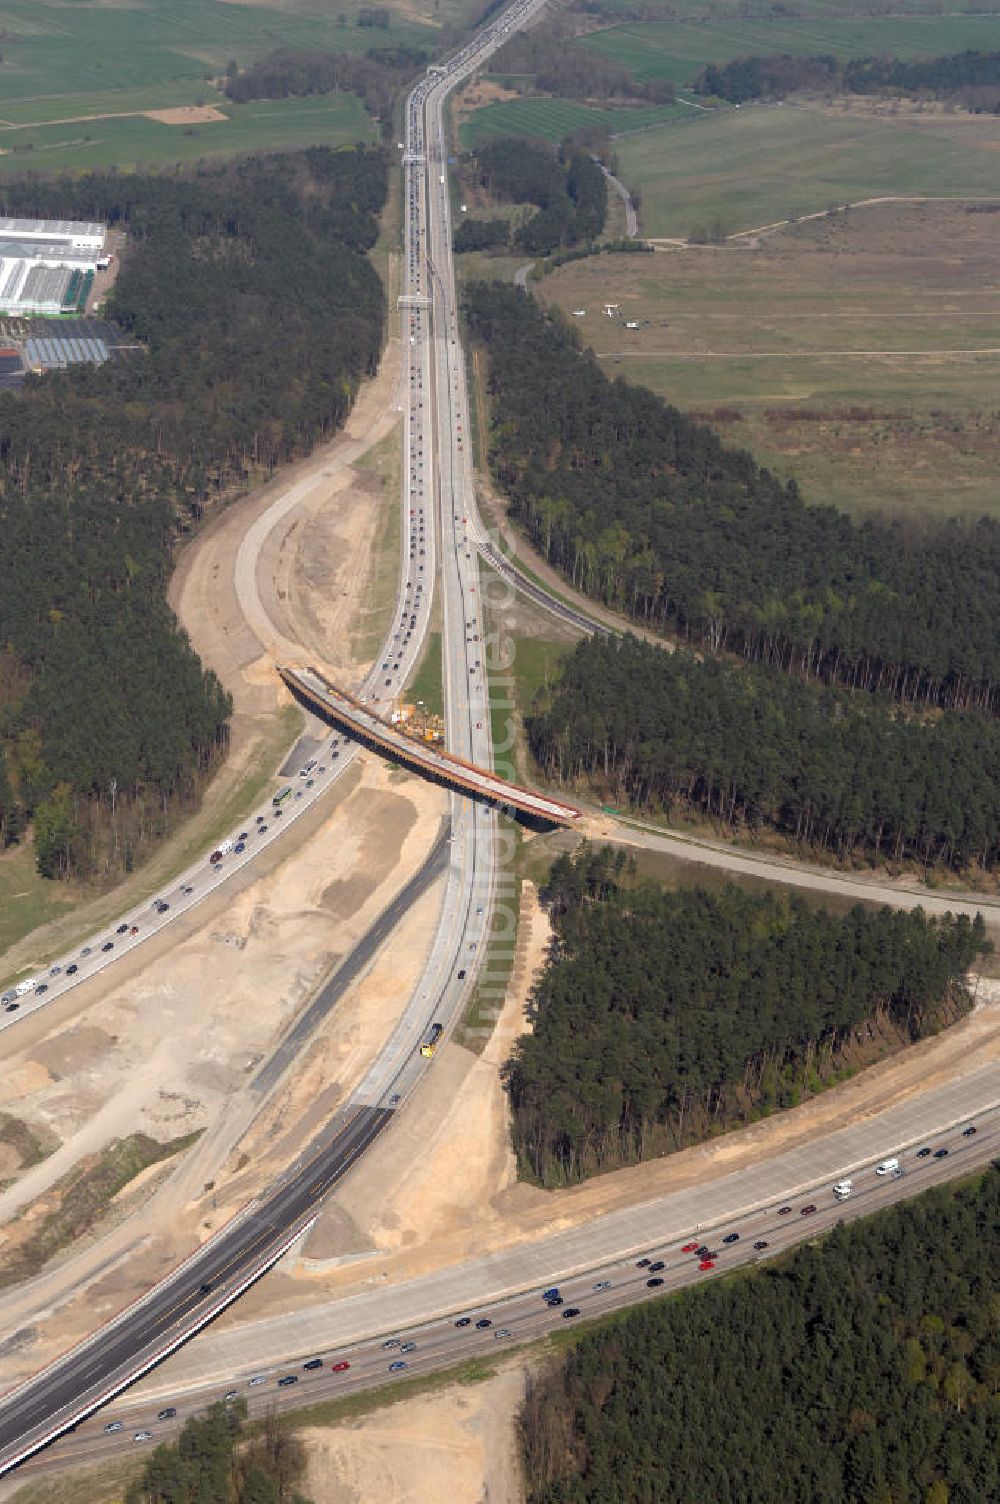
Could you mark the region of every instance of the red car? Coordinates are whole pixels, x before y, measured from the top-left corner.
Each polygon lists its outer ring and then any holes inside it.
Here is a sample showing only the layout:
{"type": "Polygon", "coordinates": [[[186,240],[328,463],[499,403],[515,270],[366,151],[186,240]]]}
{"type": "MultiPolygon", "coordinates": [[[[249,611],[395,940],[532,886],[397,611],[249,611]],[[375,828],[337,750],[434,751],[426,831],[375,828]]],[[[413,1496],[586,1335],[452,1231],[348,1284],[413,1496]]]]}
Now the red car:
{"type": "Polygon", "coordinates": [[[800,1215],[807,1216],[816,1212],[817,1208],[815,1204],[810,1204],[801,1208],[800,1215]]]}
{"type": "Polygon", "coordinates": [[[345,1360],[332,1364],[331,1368],[333,1372],[344,1372],[350,1369],[351,1365],[348,1361],[345,1360]]]}
{"type": "Polygon", "coordinates": [[[699,1263],[698,1267],[700,1271],[708,1271],[714,1269],[716,1263],[712,1260],[703,1260],[699,1263]]]}
{"type": "Polygon", "coordinates": [[[686,1253],[694,1253],[700,1245],[696,1242],[690,1242],[682,1246],[681,1252],[686,1253]]]}

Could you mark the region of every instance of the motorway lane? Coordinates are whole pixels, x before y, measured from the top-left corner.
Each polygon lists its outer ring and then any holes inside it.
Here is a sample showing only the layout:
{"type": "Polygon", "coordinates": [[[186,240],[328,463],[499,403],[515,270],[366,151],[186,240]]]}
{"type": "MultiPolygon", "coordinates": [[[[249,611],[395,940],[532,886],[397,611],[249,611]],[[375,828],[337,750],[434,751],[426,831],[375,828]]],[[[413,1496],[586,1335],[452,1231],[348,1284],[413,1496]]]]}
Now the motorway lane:
{"type": "MultiPolygon", "coordinates": [[[[453,795],[451,849],[445,898],[424,976],[375,1067],[323,1136],[279,1181],[169,1277],[109,1325],[7,1397],[0,1406],[0,1474],[42,1442],[102,1404],[210,1320],[279,1257],[315,1207],[388,1122],[395,1107],[427,1067],[416,1046],[432,1018],[450,1027],[472,985],[455,971],[474,971],[473,956],[490,923],[493,886],[493,812],[453,795]],[[468,967],[456,966],[469,953],[468,967]]],[[[462,559],[450,525],[444,535],[439,510],[461,505],[460,486],[472,477],[457,464],[454,419],[456,361],[449,363],[446,321],[431,347],[424,289],[428,202],[423,140],[424,85],[417,85],[408,108],[408,138],[421,169],[407,169],[406,256],[409,333],[403,345],[410,400],[405,412],[403,539],[404,580],[381,668],[374,668],[360,699],[377,703],[399,693],[416,664],[429,618],[436,535],[449,538],[442,570],[444,633],[449,672],[446,679],[446,725],[449,743],[463,756],[491,757],[483,673],[457,677],[451,645],[457,618],[478,618],[477,569],[468,554],[462,559]],[[437,517],[428,518],[435,437],[429,416],[432,371],[438,398],[433,418],[447,442],[448,464],[438,466],[437,517]]],[[[213,887],[244,862],[261,826],[263,835],[310,802],[309,789],[322,787],[347,760],[350,751],[334,736],[297,788],[292,783],[237,836],[245,850],[225,855],[210,871],[213,887]]],[[[465,49],[446,75],[447,88],[433,84],[440,100],[497,45],[508,25],[493,22],[480,45],[465,49]]],[[[192,905],[160,900],[157,919],[192,905]]],[[[179,883],[182,897],[197,902],[195,882],[179,883]]],[[[139,926],[129,940],[139,944],[147,931],[139,926]]],[[[516,11],[528,14],[538,1],[529,0],[516,11]]]]}
{"type": "Polygon", "coordinates": [[[739,1217],[705,1221],[699,1226],[665,1226],[660,1237],[641,1249],[566,1276],[554,1265],[539,1269],[534,1285],[502,1300],[486,1298],[465,1308],[458,1300],[447,1313],[422,1322],[417,1313],[393,1329],[384,1326],[364,1342],[322,1345],[320,1332],[297,1349],[289,1345],[283,1362],[261,1362],[204,1386],[163,1386],[141,1404],[111,1411],[60,1444],[42,1464],[64,1466],[128,1450],[135,1430],[151,1430],[156,1441],[176,1430],[186,1418],[233,1391],[246,1397],[252,1414],[270,1407],[286,1410],[344,1394],[391,1386],[400,1375],[390,1373],[389,1362],[406,1361],[406,1377],[450,1366],[472,1355],[496,1357],[502,1348],[538,1338],[567,1324],[564,1309],[577,1308],[582,1320],[688,1288],[741,1265],[768,1260],[836,1225],[906,1198],[984,1164],[1000,1155],[1000,1110],[978,1118],[976,1136],[965,1139],[960,1128],[929,1138],[926,1148],[950,1150],[946,1159],[916,1158],[923,1141],[914,1142],[901,1157],[905,1173],[899,1180],[876,1177],[872,1161],[855,1174],[855,1193],[849,1201],[837,1202],[828,1180],[803,1188],[789,1202],[774,1198],[739,1217]],[[702,1241],[717,1254],[714,1271],[700,1271],[698,1258],[681,1250],[690,1241],[702,1241]],[[556,1285],[565,1304],[551,1309],[541,1300],[541,1289],[556,1285]],[[123,1433],[108,1437],[102,1428],[116,1419],[124,1421],[123,1433]],[[177,1419],[160,1422],[157,1413],[168,1405],[177,1408],[177,1419]],[[319,1355],[324,1369],[309,1373],[302,1365],[319,1355]],[[300,1382],[279,1390],[277,1380],[294,1373],[300,1382]],[[415,1351],[401,1355],[397,1348],[404,1342],[415,1342],[415,1351]],[[332,1373],[332,1363],[350,1362],[347,1372],[332,1373]],[[665,1263],[665,1268],[652,1272],[645,1261],[665,1263]],[[727,1246],[722,1239],[736,1232],[740,1241],[727,1246]],[[802,1206],[816,1205],[814,1215],[802,1216],[802,1206]],[[469,1326],[456,1327],[459,1316],[470,1316],[469,1326]],[[492,1325],[477,1330],[475,1322],[486,1318],[492,1325]],[[664,1284],[651,1289],[648,1279],[661,1278],[664,1284]],[[786,1205],[792,1209],[782,1216],[778,1207],[786,1205]],[[251,1387],[252,1376],[265,1380],[251,1387]]]}

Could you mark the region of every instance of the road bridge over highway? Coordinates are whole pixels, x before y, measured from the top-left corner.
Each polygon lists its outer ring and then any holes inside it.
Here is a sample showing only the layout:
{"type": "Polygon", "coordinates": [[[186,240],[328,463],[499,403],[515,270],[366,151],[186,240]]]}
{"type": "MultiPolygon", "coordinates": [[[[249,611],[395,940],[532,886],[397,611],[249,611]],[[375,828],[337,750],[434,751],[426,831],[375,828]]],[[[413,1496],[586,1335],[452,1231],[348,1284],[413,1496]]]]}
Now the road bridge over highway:
{"type": "Polygon", "coordinates": [[[535,822],[573,828],[580,822],[582,810],[509,781],[436,746],[416,742],[343,690],[338,688],[315,668],[299,668],[277,665],[277,671],[290,690],[313,710],[329,718],[348,733],[372,747],[387,754],[423,776],[465,794],[511,810],[535,822]]]}

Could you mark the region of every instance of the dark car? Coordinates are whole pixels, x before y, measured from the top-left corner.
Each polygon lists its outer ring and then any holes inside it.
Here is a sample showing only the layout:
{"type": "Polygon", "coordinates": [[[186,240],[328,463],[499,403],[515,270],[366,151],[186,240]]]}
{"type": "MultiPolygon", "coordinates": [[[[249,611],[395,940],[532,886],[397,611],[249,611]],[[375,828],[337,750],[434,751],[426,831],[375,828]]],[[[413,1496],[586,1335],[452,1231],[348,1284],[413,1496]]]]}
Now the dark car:
{"type": "Polygon", "coordinates": [[[76,963],[72,963],[66,967],[65,973],[67,976],[76,974],[78,970],[78,966],[76,963]]]}
{"type": "Polygon", "coordinates": [[[658,1273],[666,1268],[665,1262],[661,1260],[658,1260],[649,1265],[649,1270],[650,1274],[658,1273]]]}
{"type": "Polygon", "coordinates": [[[492,1327],[492,1319],[483,1317],[475,1322],[476,1329],[483,1330],[492,1327]]]}
{"type": "Polygon", "coordinates": [[[635,1267],[642,1268],[648,1268],[652,1261],[647,1256],[638,1260],[635,1267]]]}
{"type": "Polygon", "coordinates": [[[563,1297],[558,1294],[546,1299],[545,1304],[551,1308],[561,1307],[564,1303],[563,1297]]]}
{"type": "Polygon", "coordinates": [[[936,1159],[942,1159],[949,1155],[949,1150],[945,1146],[935,1151],[933,1157],[936,1159]]]}
{"type": "Polygon", "coordinates": [[[808,1204],[800,1209],[800,1215],[805,1216],[811,1215],[815,1213],[817,1209],[816,1204],[808,1204]]]}
{"type": "Polygon", "coordinates": [[[304,1370],[309,1371],[314,1371],[323,1367],[323,1360],[315,1358],[304,1363],[303,1366],[304,1370]]]}
{"type": "Polygon", "coordinates": [[[706,1258],[710,1256],[710,1250],[706,1244],[702,1244],[697,1247],[695,1251],[698,1256],[702,1258],[706,1258]]]}
{"type": "Polygon", "coordinates": [[[471,1325],[471,1317],[464,1316],[455,1320],[454,1324],[456,1328],[465,1328],[471,1325]]]}
{"type": "Polygon", "coordinates": [[[204,1296],[212,1292],[212,1284],[209,1282],[203,1282],[200,1286],[200,1294],[204,1296]]]}
{"type": "Polygon", "coordinates": [[[580,1313],[580,1309],[573,1306],[567,1306],[562,1313],[563,1318],[572,1318],[578,1316],[580,1313]]]}
{"type": "Polygon", "coordinates": [[[43,982],[37,985],[35,989],[35,995],[41,995],[48,991],[48,984],[43,982]]]}
{"type": "Polygon", "coordinates": [[[278,1387],[289,1387],[298,1383],[298,1375],[286,1375],[278,1380],[278,1387]]]}
{"type": "Polygon", "coordinates": [[[793,1207],[786,1205],[779,1208],[777,1213],[780,1217],[791,1213],[793,1207]]]}
{"type": "Polygon", "coordinates": [[[759,1251],[765,1250],[769,1247],[769,1243],[765,1240],[757,1240],[753,1246],[754,1250],[759,1251]]]}
{"type": "Polygon", "coordinates": [[[656,1288],[661,1287],[664,1283],[664,1279],[660,1276],[654,1276],[646,1281],[647,1287],[652,1288],[656,1288]]]}
{"type": "Polygon", "coordinates": [[[458,971],[457,975],[459,980],[462,980],[466,978],[467,972],[465,968],[463,968],[458,971]]]}
{"type": "Polygon", "coordinates": [[[111,951],[114,947],[114,943],[110,940],[103,944],[101,948],[102,952],[107,952],[111,951]]]}
{"type": "Polygon", "coordinates": [[[559,1287],[550,1287],[542,1292],[542,1298],[547,1301],[555,1298],[560,1295],[559,1287]]]}
{"type": "Polygon", "coordinates": [[[736,1231],[725,1236],[722,1240],[723,1244],[730,1245],[739,1241],[740,1236],[736,1231]]]}
{"type": "Polygon", "coordinates": [[[117,928],[116,933],[120,935],[126,933],[127,933],[129,927],[127,923],[121,923],[117,928]]]}
{"type": "Polygon", "coordinates": [[[401,1360],[397,1360],[389,1364],[389,1372],[393,1373],[405,1371],[408,1368],[406,1362],[401,1360]]]}
{"type": "Polygon", "coordinates": [[[169,910],[170,904],[165,901],[160,901],[157,906],[157,912],[161,915],[169,910]]]}
{"type": "Polygon", "coordinates": [[[157,1421],[164,1421],[176,1417],[177,1413],[176,1407],[169,1406],[157,1412],[157,1421]]]}
{"type": "Polygon", "coordinates": [[[930,1157],[932,1150],[927,1146],[926,1146],[917,1151],[916,1157],[923,1159],[924,1158],[930,1157]]]}
{"type": "Polygon", "coordinates": [[[965,1129],[963,1131],[962,1136],[965,1138],[969,1138],[977,1134],[977,1129],[975,1125],[970,1125],[965,1129]]]}

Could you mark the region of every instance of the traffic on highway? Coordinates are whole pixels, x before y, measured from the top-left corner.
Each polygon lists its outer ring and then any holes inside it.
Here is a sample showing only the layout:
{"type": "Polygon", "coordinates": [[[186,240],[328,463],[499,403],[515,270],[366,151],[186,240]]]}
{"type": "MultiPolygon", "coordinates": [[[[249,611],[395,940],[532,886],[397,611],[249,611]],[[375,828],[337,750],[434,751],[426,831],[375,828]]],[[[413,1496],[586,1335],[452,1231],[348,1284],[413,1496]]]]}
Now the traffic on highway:
{"type": "MultiPolygon", "coordinates": [[[[124,1389],[204,1326],[266,1271],[300,1235],[320,1202],[382,1130],[431,1061],[419,1049],[434,1025],[450,1029],[472,985],[493,914],[495,811],[453,793],[451,851],[440,917],[422,977],[377,1061],[333,1121],[277,1183],[110,1325],[10,1394],[0,1403],[0,1475],[16,1465],[124,1389]]],[[[450,208],[444,188],[446,153],[443,105],[449,91],[493,50],[515,19],[529,16],[539,0],[528,0],[486,28],[446,66],[432,69],[409,97],[404,161],[406,198],[403,303],[410,329],[403,343],[404,437],[403,565],[394,620],[381,656],[361,690],[374,705],[399,692],[414,669],[426,633],[435,575],[442,591],[446,739],[451,752],[487,768],[493,766],[486,677],[473,650],[482,633],[477,561],[453,523],[474,508],[471,467],[464,445],[464,377],[450,249],[450,208]],[[434,334],[423,301],[431,276],[434,334]],[[438,567],[436,537],[448,540],[438,567]],[[433,249],[445,274],[431,270],[433,249]]],[[[351,751],[340,737],[331,737],[315,762],[226,840],[159,899],[144,923],[129,915],[125,937],[133,947],[246,863],[255,849],[316,798],[345,764],[351,751]]],[[[33,997],[35,1008],[51,998],[35,977],[12,1002],[33,997]]],[[[77,983],[80,970],[65,974],[66,959],[52,975],[61,989],[77,983]]],[[[121,950],[103,940],[97,950],[103,966],[121,950]]]]}
{"type": "Polygon", "coordinates": [[[842,1198],[830,1181],[805,1189],[789,1200],[773,1200],[740,1217],[665,1232],[656,1243],[586,1269],[553,1273],[552,1281],[423,1320],[416,1311],[413,1322],[333,1350],[293,1354],[232,1375],[229,1382],[159,1394],[143,1403],[93,1418],[58,1445],[59,1462],[82,1461],[168,1437],[190,1417],[214,1402],[245,1398],[251,1413],[290,1408],[347,1393],[390,1386],[403,1377],[423,1374],[543,1336],[567,1322],[576,1323],[683,1288],[689,1288],[738,1267],[768,1260],[846,1219],[879,1209],[951,1176],[958,1167],[965,1173],[995,1157],[1000,1143],[1000,1109],[908,1146],[891,1157],[899,1163],[886,1173],[879,1173],[886,1161],[873,1161],[852,1173],[850,1195],[842,1198]]]}
{"type": "MultiPolygon", "coordinates": [[[[221,1386],[194,1385],[157,1403],[86,1420],[211,1321],[299,1241],[323,1201],[403,1106],[467,1001],[490,934],[497,876],[497,824],[495,809],[454,792],[450,797],[450,844],[441,909],[422,975],[375,1063],[329,1124],[272,1186],[125,1313],[0,1401],[0,1475],[69,1430],[56,1455],[62,1463],[156,1440],[211,1400],[246,1395],[252,1409],[382,1384],[541,1333],[774,1254],[847,1216],[872,1209],[991,1157],[1000,1139],[1000,1114],[991,1112],[851,1172],[850,1191],[835,1195],[831,1181],[720,1222],[681,1228],[611,1259],[590,1256],[502,1298],[483,1288],[479,1305],[450,1298],[448,1309],[413,1310],[412,1320],[335,1350],[304,1352],[281,1364],[262,1359],[221,1386]]],[[[400,581],[393,623],[357,698],[379,717],[403,691],[425,645],[434,590],[440,587],[446,746],[452,756],[485,771],[494,768],[489,693],[484,665],[479,553],[486,537],[476,509],[468,434],[467,388],[455,289],[444,109],[448,93],[540,7],[540,0],[519,0],[444,64],[430,68],[408,97],[403,152],[405,212],[402,367],[404,446],[400,581]]],[[[87,945],[5,991],[0,1023],[7,1026],[115,962],[237,873],[331,786],[355,752],[342,734],[326,735],[258,809],[149,904],[133,910],[87,945]]]]}

